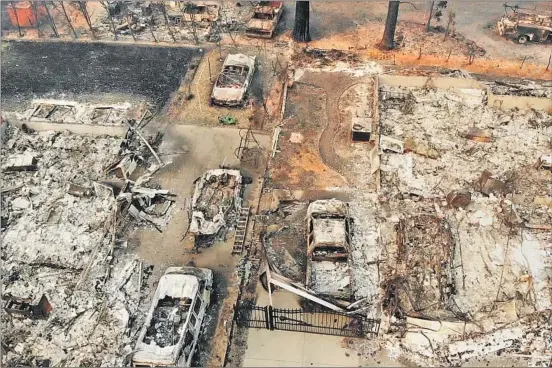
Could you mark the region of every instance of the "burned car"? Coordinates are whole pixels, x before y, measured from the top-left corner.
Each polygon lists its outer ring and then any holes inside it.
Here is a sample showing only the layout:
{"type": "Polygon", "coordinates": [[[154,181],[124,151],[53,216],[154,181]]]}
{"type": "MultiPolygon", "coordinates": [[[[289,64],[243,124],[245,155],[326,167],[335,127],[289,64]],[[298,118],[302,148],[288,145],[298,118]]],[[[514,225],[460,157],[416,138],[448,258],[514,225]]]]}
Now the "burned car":
{"type": "Polygon", "coordinates": [[[246,103],[248,90],[250,86],[255,69],[256,57],[242,54],[229,54],[224,61],[221,72],[214,85],[210,101],[211,105],[229,106],[230,107],[242,106],[246,103]]]}
{"type": "Polygon", "coordinates": [[[207,23],[216,22],[219,18],[219,4],[214,1],[198,1],[194,2],[189,2],[184,4],[183,11],[183,15],[182,20],[185,22],[207,23]]]}
{"type": "Polygon", "coordinates": [[[246,26],[246,35],[250,37],[268,38],[272,38],[276,29],[283,12],[283,2],[279,1],[262,1],[258,6],[254,7],[252,16],[246,26]]]}
{"type": "Polygon", "coordinates": [[[515,40],[520,44],[524,44],[529,41],[534,42],[552,42],[552,16],[531,14],[527,13],[513,12],[515,13],[505,15],[498,21],[497,26],[498,33],[502,36],[515,40]]]}
{"type": "Polygon", "coordinates": [[[181,26],[185,23],[194,23],[200,26],[206,26],[219,20],[219,4],[214,1],[199,1],[187,2],[169,1],[165,3],[167,15],[168,18],[173,25],[181,26]]]}
{"type": "Polygon", "coordinates": [[[209,305],[213,279],[212,270],[192,267],[170,267],[161,278],[156,291],[144,325],[140,333],[133,356],[132,365],[136,367],[157,367],[161,366],[182,367],[190,367],[201,329],[206,310],[209,305]]]}
{"type": "Polygon", "coordinates": [[[350,299],[352,293],[349,261],[350,247],[350,218],[347,203],[334,199],[329,200],[320,200],[312,202],[307,209],[307,260],[306,287],[319,295],[328,296],[339,299],[350,299]]]}

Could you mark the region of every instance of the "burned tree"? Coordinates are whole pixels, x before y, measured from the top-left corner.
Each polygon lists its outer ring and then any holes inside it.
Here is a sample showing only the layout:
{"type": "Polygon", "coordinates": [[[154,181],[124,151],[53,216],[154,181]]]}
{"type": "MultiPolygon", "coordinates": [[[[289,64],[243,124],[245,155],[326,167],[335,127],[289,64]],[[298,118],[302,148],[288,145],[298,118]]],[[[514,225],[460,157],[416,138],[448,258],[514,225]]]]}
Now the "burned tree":
{"type": "Polygon", "coordinates": [[[426,30],[428,33],[431,29],[431,22],[433,18],[439,23],[443,14],[443,10],[447,7],[447,1],[438,1],[436,7],[435,5],[435,1],[431,1],[430,9],[428,19],[426,23],[426,30]]]}
{"type": "Polygon", "coordinates": [[[176,43],[176,38],[170,24],[167,12],[166,6],[163,2],[161,5],[161,8],[165,22],[167,29],[169,34],[173,40],[174,43],[176,43]]]}
{"type": "Polygon", "coordinates": [[[18,16],[18,12],[17,12],[15,3],[12,1],[10,4],[13,10],[14,16],[15,14],[15,18],[17,25],[20,38],[21,37],[23,36],[22,30],[20,24],[18,16]]]}
{"type": "Polygon", "coordinates": [[[389,1],[388,7],[388,11],[385,26],[384,34],[381,43],[382,49],[390,50],[394,48],[394,39],[396,26],[398,18],[399,8],[401,3],[406,3],[412,5],[414,9],[418,9],[414,4],[410,2],[398,1],[389,1]]]}
{"type": "Polygon", "coordinates": [[[73,33],[75,38],[78,38],[78,36],[72,24],[69,16],[64,5],[64,3],[63,1],[59,1],[59,4],[62,9],[62,10],[70,28],[73,33]]]}
{"type": "Polygon", "coordinates": [[[112,29],[114,35],[114,39],[117,40],[118,38],[116,29],[113,18],[112,12],[110,8],[109,3],[108,1],[100,1],[100,3],[105,9],[107,13],[112,29]]]}
{"type": "Polygon", "coordinates": [[[87,2],[85,1],[79,1],[78,4],[79,5],[79,9],[83,15],[90,30],[93,38],[96,38],[96,36],[87,7],[87,2]]]}
{"type": "Polygon", "coordinates": [[[59,33],[58,33],[56,25],[54,19],[51,14],[48,8],[48,4],[46,3],[44,3],[44,7],[51,26],[52,30],[54,33],[55,37],[59,37],[59,33]]]}
{"type": "Polygon", "coordinates": [[[293,32],[293,39],[298,42],[307,42],[311,41],[309,26],[309,21],[310,11],[309,13],[310,1],[296,1],[296,10],[294,27],[293,32]]]}
{"type": "Polygon", "coordinates": [[[36,1],[32,1],[34,2],[31,2],[32,6],[32,11],[34,15],[35,20],[35,24],[39,38],[43,36],[43,33],[40,27],[39,23],[39,19],[38,6],[36,1]]]}
{"type": "Polygon", "coordinates": [[[394,48],[394,39],[399,10],[400,5],[400,1],[389,1],[388,7],[388,11],[386,20],[384,33],[382,41],[382,48],[389,50],[394,48]]]}

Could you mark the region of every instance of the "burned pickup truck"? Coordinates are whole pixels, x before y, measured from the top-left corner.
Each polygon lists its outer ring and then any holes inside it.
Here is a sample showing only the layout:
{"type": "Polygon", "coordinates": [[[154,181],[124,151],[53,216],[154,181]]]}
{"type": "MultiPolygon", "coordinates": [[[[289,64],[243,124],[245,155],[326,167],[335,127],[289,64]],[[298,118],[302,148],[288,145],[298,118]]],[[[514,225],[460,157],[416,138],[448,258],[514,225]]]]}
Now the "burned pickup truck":
{"type": "Polygon", "coordinates": [[[350,218],[347,203],[334,199],[329,200],[319,200],[311,203],[307,210],[307,260],[306,287],[320,295],[340,299],[349,300],[352,295],[351,278],[349,262],[350,246],[350,218]]]}
{"type": "Polygon", "coordinates": [[[161,366],[178,367],[190,367],[201,329],[206,310],[209,305],[213,279],[212,270],[192,267],[169,267],[160,280],[144,325],[140,333],[133,356],[132,363],[134,367],[157,367],[161,366]]]}
{"type": "Polygon", "coordinates": [[[524,44],[530,41],[533,42],[552,42],[552,15],[539,15],[527,13],[514,12],[514,13],[505,15],[498,21],[497,26],[498,33],[502,36],[515,40],[520,44],[524,44]]]}
{"type": "Polygon", "coordinates": [[[256,57],[242,54],[229,54],[224,61],[221,72],[214,85],[210,101],[210,105],[217,105],[234,107],[238,106],[242,106],[246,103],[248,90],[252,80],[255,69],[255,65],[256,57]]]}
{"type": "Polygon", "coordinates": [[[250,37],[265,38],[272,38],[282,15],[284,10],[282,1],[261,1],[259,5],[253,8],[253,14],[246,26],[246,35],[250,37]]]}

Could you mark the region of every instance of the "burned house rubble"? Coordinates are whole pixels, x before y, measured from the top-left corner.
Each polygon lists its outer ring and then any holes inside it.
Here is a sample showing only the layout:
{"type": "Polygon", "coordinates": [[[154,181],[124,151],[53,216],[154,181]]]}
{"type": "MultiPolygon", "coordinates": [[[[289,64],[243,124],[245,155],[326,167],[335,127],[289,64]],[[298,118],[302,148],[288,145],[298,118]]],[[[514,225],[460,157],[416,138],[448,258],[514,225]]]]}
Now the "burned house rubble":
{"type": "Polygon", "coordinates": [[[10,314],[2,314],[2,323],[11,326],[4,334],[3,343],[6,353],[3,357],[3,364],[35,365],[38,360],[45,359],[56,365],[64,364],[72,366],[91,365],[122,366],[132,350],[133,332],[138,328],[133,321],[141,318],[137,313],[138,304],[143,296],[141,290],[148,268],[126,251],[125,231],[129,224],[141,224],[130,216],[137,208],[139,220],[143,222],[142,213],[147,214],[149,222],[161,229],[172,198],[169,192],[146,187],[149,159],[155,152],[140,151],[141,146],[156,147],[154,140],[148,137],[145,142],[131,133],[122,144],[120,138],[105,136],[92,137],[75,135],[68,132],[45,131],[28,134],[10,124],[2,148],[2,208],[3,306],[10,314]],[[144,173],[136,179],[119,180],[108,168],[131,151],[142,159],[137,166],[144,173]]]}
{"type": "MultiPolygon", "coordinates": [[[[499,351],[524,355],[532,345],[542,355],[552,347],[543,335],[538,335],[539,342],[521,337],[520,331],[542,331],[547,328],[534,322],[552,309],[550,245],[552,240],[552,209],[550,205],[552,174],[547,165],[551,149],[552,115],[536,109],[502,109],[487,105],[487,92],[483,89],[379,86],[381,167],[381,191],[379,202],[382,216],[379,225],[384,263],[381,268],[382,313],[388,318],[383,325],[388,334],[402,336],[400,346],[389,340],[389,348],[398,350],[420,364],[458,364],[499,351]]],[[[536,356],[532,361],[540,365],[536,356]]]]}
{"type": "Polygon", "coordinates": [[[101,17],[95,25],[98,31],[106,35],[114,35],[118,38],[129,38],[139,40],[162,42],[190,41],[195,42],[218,42],[224,33],[236,32],[239,28],[244,26],[248,12],[234,3],[223,3],[216,1],[147,1],[123,2],[109,2],[109,13],[105,10],[105,16],[101,17]]]}
{"type": "Polygon", "coordinates": [[[118,104],[96,104],[80,103],[75,101],[51,99],[36,99],[31,101],[29,108],[20,112],[6,112],[6,118],[10,121],[17,121],[22,124],[29,123],[53,123],[76,124],[94,125],[111,126],[124,126],[129,119],[139,120],[143,120],[152,116],[151,109],[147,104],[141,104],[133,105],[127,102],[118,104]]]}

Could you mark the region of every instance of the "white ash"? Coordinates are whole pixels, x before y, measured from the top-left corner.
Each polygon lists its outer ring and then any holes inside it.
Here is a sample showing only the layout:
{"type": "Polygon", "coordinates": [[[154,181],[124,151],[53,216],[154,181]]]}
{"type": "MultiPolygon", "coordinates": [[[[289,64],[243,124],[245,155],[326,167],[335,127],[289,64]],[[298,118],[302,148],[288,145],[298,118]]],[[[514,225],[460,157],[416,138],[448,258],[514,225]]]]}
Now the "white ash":
{"type": "Polygon", "coordinates": [[[371,308],[369,313],[375,313],[375,305],[379,297],[379,280],[378,264],[381,252],[379,236],[378,212],[379,214],[377,199],[375,194],[357,194],[355,199],[349,202],[349,209],[352,220],[353,218],[351,245],[351,253],[350,257],[352,281],[354,296],[356,301],[367,297],[367,303],[374,304],[374,308],[371,308]]]}
{"type": "Polygon", "coordinates": [[[122,366],[126,357],[131,350],[133,335],[125,335],[131,316],[135,316],[140,296],[137,285],[136,262],[116,249],[111,250],[111,227],[115,199],[111,193],[95,188],[95,195],[89,198],[75,197],[67,193],[68,182],[93,188],[92,182],[102,179],[106,165],[113,161],[119,149],[120,139],[108,137],[83,137],[65,133],[45,132],[29,135],[16,131],[2,148],[2,156],[6,158],[23,152],[33,154],[37,159],[38,170],[33,172],[5,173],[1,179],[2,187],[24,184],[21,189],[9,192],[2,196],[3,204],[16,203],[20,206],[7,206],[6,215],[10,218],[2,235],[2,251],[4,256],[3,293],[36,300],[45,294],[53,308],[47,321],[3,317],[3,339],[10,351],[3,356],[3,365],[21,362],[30,363],[35,356],[50,359],[53,365],[81,366],[122,366]],[[28,207],[22,206],[23,200],[30,202],[28,207]]]}
{"type": "Polygon", "coordinates": [[[391,180],[388,172],[396,172],[399,177],[398,187],[403,192],[418,191],[425,196],[438,195],[462,188],[478,178],[481,172],[485,169],[500,177],[506,172],[520,167],[534,164],[539,156],[550,153],[550,138],[552,134],[552,115],[535,110],[505,111],[484,105],[479,89],[467,95],[466,90],[459,91],[385,87],[398,93],[412,93],[416,102],[413,108],[412,114],[405,114],[395,108],[381,109],[382,133],[400,139],[412,138],[416,143],[423,143],[436,150],[440,156],[437,160],[413,153],[399,154],[383,154],[382,159],[382,181],[391,180]],[[492,142],[486,143],[472,141],[462,136],[471,126],[492,131],[492,142]]]}

